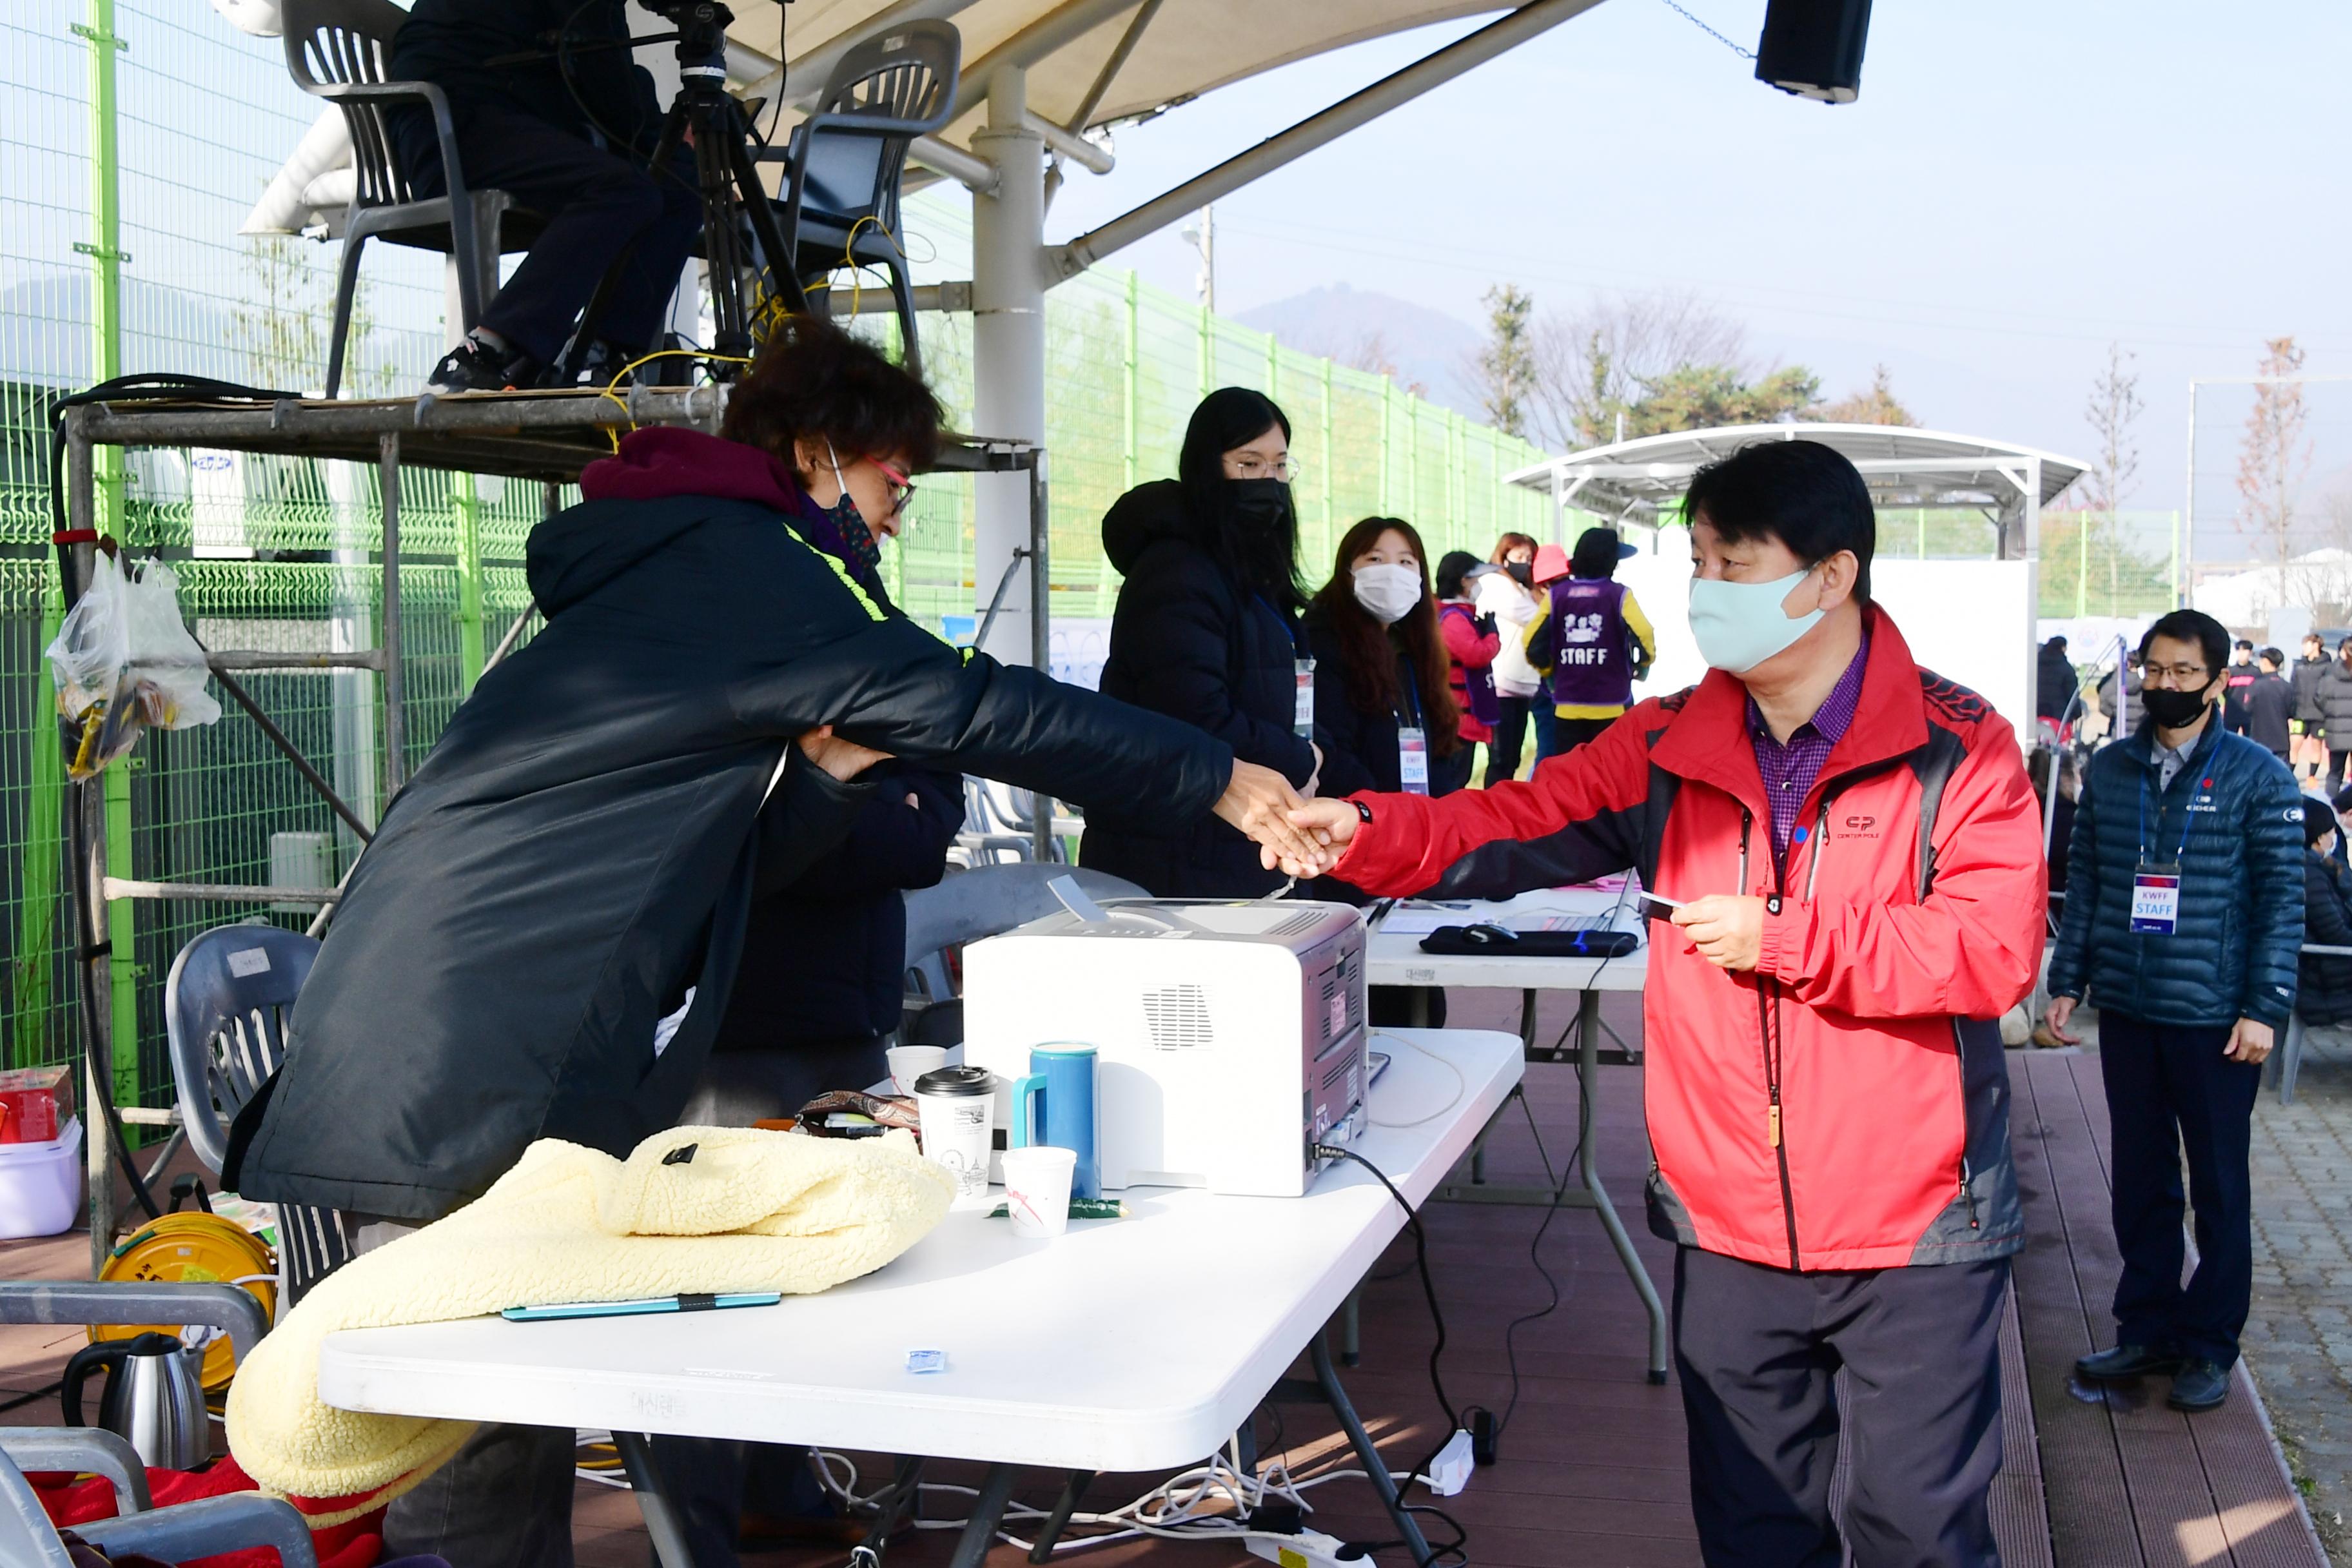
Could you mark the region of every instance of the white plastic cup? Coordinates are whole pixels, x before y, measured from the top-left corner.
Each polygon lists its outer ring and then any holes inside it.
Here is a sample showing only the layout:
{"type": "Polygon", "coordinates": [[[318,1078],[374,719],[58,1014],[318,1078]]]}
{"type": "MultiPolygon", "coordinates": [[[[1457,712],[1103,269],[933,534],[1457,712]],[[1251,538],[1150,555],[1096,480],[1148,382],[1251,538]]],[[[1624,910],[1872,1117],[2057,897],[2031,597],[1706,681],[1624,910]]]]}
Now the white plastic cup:
{"type": "Polygon", "coordinates": [[[1066,1232],[1076,1158],[1074,1150],[1040,1145],[1005,1151],[1002,1157],[1007,1208],[1014,1236],[1028,1238],[1051,1238],[1066,1232]]]}
{"type": "Polygon", "coordinates": [[[893,1047],[886,1052],[891,1081],[896,1093],[901,1096],[914,1096],[916,1081],[925,1074],[946,1066],[947,1052],[945,1047],[893,1047]]]}
{"type": "Polygon", "coordinates": [[[957,1186],[952,1206],[960,1210],[989,1207],[989,1174],[998,1079],[984,1069],[971,1067],[937,1068],[917,1079],[916,1086],[923,1153],[953,1173],[957,1186]]]}

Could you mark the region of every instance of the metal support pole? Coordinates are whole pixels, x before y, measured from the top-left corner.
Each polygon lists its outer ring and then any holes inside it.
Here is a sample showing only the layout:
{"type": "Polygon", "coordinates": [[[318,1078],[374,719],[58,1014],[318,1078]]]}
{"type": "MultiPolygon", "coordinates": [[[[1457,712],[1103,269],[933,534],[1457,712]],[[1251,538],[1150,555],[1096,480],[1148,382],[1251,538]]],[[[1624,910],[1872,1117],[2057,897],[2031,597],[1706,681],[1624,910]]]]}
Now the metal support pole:
{"type": "Polygon", "coordinates": [[[652,1452],[648,1436],[637,1433],[614,1432],[614,1437],[644,1521],[656,1563],[663,1568],[696,1568],[678,1509],[669,1495],[667,1481],[652,1452]]]}
{"type": "MultiPolygon", "coordinates": [[[[1025,75],[1010,65],[997,69],[988,86],[988,124],[972,136],[974,148],[998,166],[1002,175],[994,193],[973,197],[974,428],[985,437],[1014,438],[1042,448],[1045,439],[1045,323],[1041,254],[1043,237],[1043,143],[1026,121],[1025,75]]],[[[982,585],[994,584],[1029,537],[1032,478],[1012,472],[979,474],[974,482],[975,605],[982,585]]],[[[1008,662],[1022,662],[1018,645],[983,649],[1008,662]]],[[[1027,619],[1034,605],[1009,605],[1016,621],[1027,619]]]]}
{"type": "MultiPolygon", "coordinates": [[[[1051,669],[1051,632],[1050,510],[1047,453],[1042,447],[1032,452],[1028,473],[1030,495],[1030,526],[1028,572],[1032,596],[1030,664],[1038,670],[1051,669]]],[[[1052,861],[1054,800],[1040,791],[1034,797],[1033,856],[1041,865],[1052,861]]]]}
{"type": "MultiPolygon", "coordinates": [[[[71,1039],[71,1030],[54,1030],[52,974],[57,940],[66,790],[62,753],[47,723],[35,721],[29,763],[30,782],[13,975],[10,1065],[26,1068],[56,1053],[71,1039]]],[[[40,647],[53,642],[62,619],[62,596],[57,584],[43,585],[40,647]]],[[[27,679],[34,684],[26,711],[42,715],[54,710],[52,684],[48,670],[37,664],[27,679]]]]}
{"type": "Polygon", "coordinates": [[[1417,1568],[1429,1568],[1435,1557],[1414,1516],[1402,1508],[1400,1493],[1373,1440],[1364,1427],[1338,1377],[1322,1334],[1318,1331],[1310,1341],[1309,1351],[1317,1382],[1338,1419],[1378,1497],[1390,1515],[1417,1568]]]}
{"type": "Polygon", "coordinates": [[[1332,532],[1335,516],[1334,495],[1336,474],[1333,465],[1333,433],[1334,429],[1332,360],[1327,356],[1321,359],[1318,369],[1319,431],[1318,471],[1321,480],[1321,521],[1324,531],[1323,553],[1327,554],[1333,546],[1332,532]]]}
{"type": "Polygon", "coordinates": [[[1661,1385],[1667,1381],[1667,1321],[1663,1304],[1601,1180],[1593,1123],[1597,1080],[1599,1038],[1601,1029],[1599,991],[1585,990],[1579,998],[1579,1160],[1580,1183],[1591,1195],[1593,1206],[1643,1304],[1649,1321],[1650,1340],[1647,1382],[1661,1385]]]}
{"type": "Polygon", "coordinates": [[[387,804],[404,782],[404,676],[402,655],[402,623],[399,576],[400,437],[389,431],[379,437],[382,497],[382,552],[383,572],[381,646],[385,657],[383,682],[385,749],[385,796],[387,804]]]}
{"type": "Polygon", "coordinates": [[[1394,515],[1392,447],[1394,386],[1393,376],[1383,375],[1381,397],[1380,501],[1381,514],[1394,515]]]}
{"type": "Polygon", "coordinates": [[[2189,388],[2187,479],[2184,499],[2186,528],[2179,527],[2176,517],[2173,583],[2174,607],[2186,607],[2193,576],[2188,567],[2188,557],[2193,553],[2193,538],[2197,457],[2196,437],[2198,380],[2192,377],[2189,388]],[[2188,548],[2181,546],[2185,537],[2188,548]]]}
{"type": "Polygon", "coordinates": [[[1204,301],[1198,306],[1196,334],[1196,395],[1204,399],[1215,385],[1213,308],[1204,301]]]}
{"type": "Polygon", "coordinates": [[[1013,1466],[1000,1463],[990,1466],[971,1503],[965,1528],[959,1538],[951,1559],[951,1568],[982,1568],[1009,1502],[1013,1475],[1013,1466]]]}

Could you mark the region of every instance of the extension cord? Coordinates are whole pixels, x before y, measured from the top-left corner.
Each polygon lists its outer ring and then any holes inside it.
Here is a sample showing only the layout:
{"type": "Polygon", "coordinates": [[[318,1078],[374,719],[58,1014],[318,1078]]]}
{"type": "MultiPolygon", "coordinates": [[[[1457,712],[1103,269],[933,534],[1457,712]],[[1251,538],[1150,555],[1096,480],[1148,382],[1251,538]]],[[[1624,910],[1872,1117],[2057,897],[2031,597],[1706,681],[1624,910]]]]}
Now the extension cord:
{"type": "Polygon", "coordinates": [[[1278,1564],[1278,1568],[1362,1568],[1360,1562],[1348,1562],[1337,1555],[1346,1543],[1322,1531],[1305,1530],[1295,1535],[1277,1540],[1254,1535],[1244,1542],[1253,1555],[1278,1564]]]}
{"type": "Polygon", "coordinates": [[[1428,1467],[1425,1479],[1431,1489],[1438,1495],[1448,1498],[1457,1495],[1466,1487],[1474,1463],[1474,1440],[1467,1431],[1457,1429],[1428,1467]]]}

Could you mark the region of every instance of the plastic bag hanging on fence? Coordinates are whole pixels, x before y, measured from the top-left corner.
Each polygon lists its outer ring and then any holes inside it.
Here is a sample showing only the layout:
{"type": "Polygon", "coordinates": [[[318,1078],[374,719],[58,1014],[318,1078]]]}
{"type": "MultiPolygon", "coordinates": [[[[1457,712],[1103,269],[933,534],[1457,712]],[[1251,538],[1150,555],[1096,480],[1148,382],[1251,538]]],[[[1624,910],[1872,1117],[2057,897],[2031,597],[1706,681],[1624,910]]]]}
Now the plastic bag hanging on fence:
{"type": "Polygon", "coordinates": [[[181,618],[175,574],[162,561],[151,562],[134,573],[109,553],[94,553],[92,579],[46,651],[57,693],[61,738],[68,778],[87,781],[133,747],[143,728],[183,729],[214,722],[222,715],[218,701],[205,689],[208,669],[205,655],[181,618]]]}

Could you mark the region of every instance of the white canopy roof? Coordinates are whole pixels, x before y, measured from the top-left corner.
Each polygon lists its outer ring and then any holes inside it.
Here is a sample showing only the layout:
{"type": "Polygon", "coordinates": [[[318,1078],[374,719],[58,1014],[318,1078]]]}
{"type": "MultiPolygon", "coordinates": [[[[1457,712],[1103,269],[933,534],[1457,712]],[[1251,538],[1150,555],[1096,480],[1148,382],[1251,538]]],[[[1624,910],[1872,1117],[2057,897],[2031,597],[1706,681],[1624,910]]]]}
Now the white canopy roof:
{"type": "Polygon", "coordinates": [[[1990,439],[1906,426],[1825,423],[1735,426],[1649,437],[1575,451],[1511,473],[1507,480],[1551,494],[1557,502],[1626,521],[1650,522],[1681,498],[1696,468],[1759,440],[1806,439],[1830,446],[1852,459],[1869,485],[1875,503],[1884,507],[1971,507],[1990,509],[2004,519],[2051,503],[2088,467],[2080,459],[1990,439]]]}
{"type": "Polygon", "coordinates": [[[1508,10],[1495,0],[797,0],[788,8],[771,0],[740,0],[730,38],[771,61],[784,58],[790,95],[814,94],[843,47],[890,23],[927,16],[950,19],[962,34],[965,89],[960,94],[961,113],[941,139],[968,149],[970,132],[981,123],[985,81],[996,63],[1026,61],[1028,106],[1036,114],[1075,132],[1149,113],[1261,72],[1350,44],[1429,24],[1508,10]],[[1140,28],[1108,82],[1097,83],[1139,17],[1140,28]]]}

